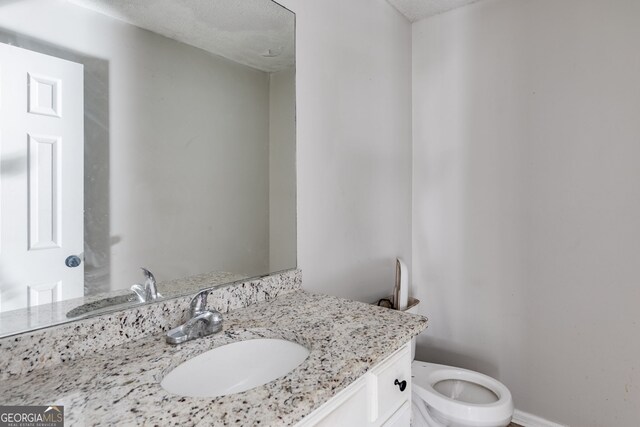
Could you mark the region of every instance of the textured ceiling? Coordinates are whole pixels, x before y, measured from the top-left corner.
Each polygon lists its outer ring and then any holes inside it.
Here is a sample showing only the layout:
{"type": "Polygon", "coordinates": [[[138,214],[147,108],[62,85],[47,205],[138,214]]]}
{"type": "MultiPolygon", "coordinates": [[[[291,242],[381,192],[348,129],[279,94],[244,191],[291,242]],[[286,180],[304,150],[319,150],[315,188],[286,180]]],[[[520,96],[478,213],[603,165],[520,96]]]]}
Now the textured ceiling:
{"type": "Polygon", "coordinates": [[[481,0],[386,0],[392,5],[412,22],[413,22],[435,15],[476,2],[481,0]]]}
{"type": "Polygon", "coordinates": [[[68,0],[73,3],[170,38],[202,49],[234,61],[268,72],[277,71],[288,68],[294,64],[294,14],[270,0],[82,0],[68,0]]]}

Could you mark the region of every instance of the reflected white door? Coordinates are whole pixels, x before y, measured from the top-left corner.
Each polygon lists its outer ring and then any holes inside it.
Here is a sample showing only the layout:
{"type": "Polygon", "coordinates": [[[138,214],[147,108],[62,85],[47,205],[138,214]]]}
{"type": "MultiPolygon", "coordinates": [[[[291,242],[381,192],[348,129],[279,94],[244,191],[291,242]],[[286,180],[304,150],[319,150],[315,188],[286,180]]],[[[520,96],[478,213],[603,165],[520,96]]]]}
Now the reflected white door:
{"type": "Polygon", "coordinates": [[[83,146],[84,140],[83,65],[0,43],[0,311],[7,311],[83,296],[83,263],[71,268],[77,261],[74,255],[81,259],[83,250],[83,146]]]}

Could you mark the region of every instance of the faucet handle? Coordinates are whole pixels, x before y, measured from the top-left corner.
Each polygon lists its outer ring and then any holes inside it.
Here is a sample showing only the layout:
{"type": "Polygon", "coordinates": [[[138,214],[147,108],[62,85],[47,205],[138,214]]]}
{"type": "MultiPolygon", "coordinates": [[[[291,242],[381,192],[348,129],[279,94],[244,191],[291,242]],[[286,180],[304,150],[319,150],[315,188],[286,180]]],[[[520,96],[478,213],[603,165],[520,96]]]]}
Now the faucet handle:
{"type": "Polygon", "coordinates": [[[207,298],[210,290],[203,290],[198,293],[192,300],[190,304],[191,312],[192,317],[205,311],[207,306],[207,298]]]}
{"type": "Polygon", "coordinates": [[[140,267],[143,272],[145,279],[155,282],[155,278],[153,274],[146,268],[144,267],[140,267]]]}

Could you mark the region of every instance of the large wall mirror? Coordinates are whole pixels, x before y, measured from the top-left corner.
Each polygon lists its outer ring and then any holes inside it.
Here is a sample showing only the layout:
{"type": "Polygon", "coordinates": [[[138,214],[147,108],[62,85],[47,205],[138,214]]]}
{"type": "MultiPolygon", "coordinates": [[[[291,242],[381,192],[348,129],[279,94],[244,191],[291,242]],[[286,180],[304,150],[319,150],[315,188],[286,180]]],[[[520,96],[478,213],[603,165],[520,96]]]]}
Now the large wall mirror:
{"type": "Polygon", "coordinates": [[[148,283],[141,266],[153,273],[158,299],[174,297],[210,287],[296,267],[295,168],[295,15],[272,0],[0,0],[0,337],[149,302],[148,283]]]}

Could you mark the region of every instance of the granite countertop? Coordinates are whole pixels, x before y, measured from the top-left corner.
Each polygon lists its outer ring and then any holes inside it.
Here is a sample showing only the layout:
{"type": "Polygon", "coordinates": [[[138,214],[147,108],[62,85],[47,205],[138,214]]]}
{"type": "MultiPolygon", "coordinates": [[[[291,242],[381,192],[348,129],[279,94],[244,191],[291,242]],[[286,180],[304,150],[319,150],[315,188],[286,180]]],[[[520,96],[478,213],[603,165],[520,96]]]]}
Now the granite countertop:
{"type": "Polygon", "coordinates": [[[34,371],[25,375],[11,378],[0,383],[0,405],[64,405],[66,425],[228,425],[255,426],[294,425],[427,327],[425,318],[352,301],[297,290],[272,300],[229,312],[224,317],[224,328],[221,333],[189,342],[176,347],[165,344],[164,335],[153,335],[95,353],[90,356],[34,371]],[[263,337],[288,339],[310,348],[310,356],[290,373],[265,385],[241,393],[215,398],[196,398],[171,395],[158,384],[165,375],[182,362],[209,349],[232,342],[263,337]]]}

